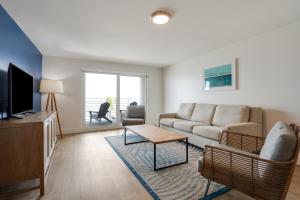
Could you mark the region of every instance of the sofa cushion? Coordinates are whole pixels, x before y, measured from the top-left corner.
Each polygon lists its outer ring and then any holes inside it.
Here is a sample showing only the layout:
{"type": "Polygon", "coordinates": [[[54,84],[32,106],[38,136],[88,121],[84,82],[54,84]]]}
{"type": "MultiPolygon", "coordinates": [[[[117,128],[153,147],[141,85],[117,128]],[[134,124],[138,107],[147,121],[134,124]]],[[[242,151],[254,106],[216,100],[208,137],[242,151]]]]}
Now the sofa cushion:
{"type": "Polygon", "coordinates": [[[203,123],[208,125],[211,124],[213,118],[216,105],[210,104],[196,104],[191,118],[192,121],[203,123]]]}
{"type": "Polygon", "coordinates": [[[164,118],[160,119],[160,124],[167,125],[165,126],[173,127],[174,123],[174,122],[179,121],[181,121],[181,119],[175,118],[164,118]]]}
{"type": "Polygon", "coordinates": [[[215,126],[194,126],[193,129],[192,133],[196,135],[197,135],[207,138],[215,140],[219,140],[220,136],[221,138],[222,129],[221,127],[215,126]]]}
{"type": "Polygon", "coordinates": [[[248,106],[238,105],[218,105],[216,108],[215,114],[214,115],[212,124],[218,126],[224,126],[230,124],[241,123],[250,121],[249,120],[249,108],[248,106]]]}
{"type": "Polygon", "coordinates": [[[177,118],[188,120],[190,120],[195,106],[195,103],[182,103],[180,106],[180,107],[177,113],[177,118]]]}
{"type": "Polygon", "coordinates": [[[294,132],[291,127],[287,124],[283,122],[279,121],[273,127],[267,136],[259,157],[265,159],[269,160],[282,161],[288,161],[293,158],[295,151],[297,140],[297,138],[294,132]]]}
{"type": "Polygon", "coordinates": [[[194,126],[205,125],[197,122],[196,122],[184,120],[179,120],[181,121],[175,121],[174,124],[174,128],[184,131],[188,132],[192,132],[194,126]]]}

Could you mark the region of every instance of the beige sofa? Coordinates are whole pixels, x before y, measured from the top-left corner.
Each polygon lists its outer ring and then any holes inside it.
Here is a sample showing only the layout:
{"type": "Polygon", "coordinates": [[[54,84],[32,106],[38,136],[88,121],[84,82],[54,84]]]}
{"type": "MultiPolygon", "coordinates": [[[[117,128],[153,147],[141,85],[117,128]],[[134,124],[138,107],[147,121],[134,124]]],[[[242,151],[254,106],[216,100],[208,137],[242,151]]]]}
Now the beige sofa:
{"type": "Polygon", "coordinates": [[[189,142],[194,145],[204,148],[206,144],[218,143],[223,130],[253,135],[258,136],[262,136],[262,109],[257,107],[251,107],[243,105],[219,105],[209,104],[187,103],[182,103],[177,113],[162,113],[158,115],[158,123],[160,127],[182,133],[189,137],[189,142]]]}

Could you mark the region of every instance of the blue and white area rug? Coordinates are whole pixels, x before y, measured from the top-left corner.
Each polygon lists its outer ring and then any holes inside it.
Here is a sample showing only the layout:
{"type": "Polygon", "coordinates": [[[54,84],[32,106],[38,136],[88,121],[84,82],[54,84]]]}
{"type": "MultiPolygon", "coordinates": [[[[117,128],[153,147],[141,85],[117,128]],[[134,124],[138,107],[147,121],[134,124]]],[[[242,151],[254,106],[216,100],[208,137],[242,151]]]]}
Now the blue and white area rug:
{"type": "MultiPolygon", "coordinates": [[[[197,168],[197,161],[202,154],[203,150],[199,148],[189,145],[189,161],[188,163],[156,171],[153,170],[153,143],[141,143],[126,145],[124,145],[124,137],[120,135],[107,137],[106,139],[111,146],[131,171],[133,173],[155,200],[197,200],[202,199],[205,191],[207,180],[198,173],[197,168]]],[[[161,167],[181,162],[185,160],[185,144],[180,142],[170,142],[172,143],[158,144],[157,147],[157,167],[161,167]]],[[[212,199],[228,191],[229,189],[212,181],[208,195],[206,199],[212,199]]],[[[127,142],[142,140],[139,136],[128,134],[127,137],[127,142]]]]}

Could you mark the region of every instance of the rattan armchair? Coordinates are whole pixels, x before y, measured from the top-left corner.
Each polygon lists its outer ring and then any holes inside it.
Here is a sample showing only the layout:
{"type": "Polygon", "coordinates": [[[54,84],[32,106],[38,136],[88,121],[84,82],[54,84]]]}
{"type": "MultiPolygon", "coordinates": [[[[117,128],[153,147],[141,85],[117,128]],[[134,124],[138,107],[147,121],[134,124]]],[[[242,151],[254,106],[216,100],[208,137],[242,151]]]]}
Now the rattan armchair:
{"type": "Polygon", "coordinates": [[[219,183],[228,187],[242,192],[257,199],[277,200],[281,200],[285,199],[291,180],[298,157],[299,147],[299,127],[292,123],[291,125],[298,139],[294,154],[292,159],[284,162],[262,159],[257,155],[264,143],[264,138],[244,135],[239,133],[223,132],[220,144],[214,145],[206,145],[203,157],[199,162],[203,163],[199,167],[199,171],[201,175],[208,179],[206,190],[204,197],[204,200],[208,192],[211,181],[219,183]]]}

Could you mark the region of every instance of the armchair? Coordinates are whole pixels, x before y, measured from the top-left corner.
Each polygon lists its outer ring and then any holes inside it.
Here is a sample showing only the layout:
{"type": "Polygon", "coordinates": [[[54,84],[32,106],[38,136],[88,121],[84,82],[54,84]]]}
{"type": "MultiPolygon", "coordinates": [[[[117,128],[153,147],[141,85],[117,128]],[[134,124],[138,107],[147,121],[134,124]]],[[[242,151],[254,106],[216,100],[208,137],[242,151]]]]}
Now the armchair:
{"type": "Polygon", "coordinates": [[[299,126],[292,124],[289,126],[279,121],[272,129],[266,139],[261,137],[251,136],[229,132],[223,132],[220,144],[210,145],[206,145],[204,153],[198,164],[198,170],[208,181],[204,198],[206,197],[211,181],[214,181],[247,194],[257,199],[265,199],[270,200],[281,199],[285,199],[291,180],[294,169],[297,161],[299,149],[299,126]],[[254,154],[259,152],[261,148],[261,155],[254,154]]]}
{"type": "Polygon", "coordinates": [[[122,126],[134,125],[145,124],[145,107],[141,105],[129,105],[131,106],[127,106],[127,110],[125,112],[121,112],[121,118],[122,126]]]}

